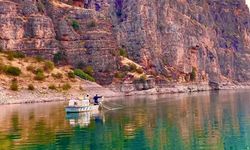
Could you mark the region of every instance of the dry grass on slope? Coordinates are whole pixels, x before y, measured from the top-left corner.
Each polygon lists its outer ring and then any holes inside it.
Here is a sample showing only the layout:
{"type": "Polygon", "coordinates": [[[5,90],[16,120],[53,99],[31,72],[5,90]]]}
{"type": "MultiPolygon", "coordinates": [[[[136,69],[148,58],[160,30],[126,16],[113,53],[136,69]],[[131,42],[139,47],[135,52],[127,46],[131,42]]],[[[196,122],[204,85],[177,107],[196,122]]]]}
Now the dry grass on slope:
{"type": "Polygon", "coordinates": [[[121,55],[121,60],[120,64],[121,66],[119,70],[115,73],[115,78],[116,78],[115,82],[120,82],[122,80],[147,80],[148,75],[147,75],[142,66],[131,60],[126,57],[122,56],[121,55]]]}
{"type": "Polygon", "coordinates": [[[82,86],[83,81],[79,79],[74,77],[73,71],[70,66],[60,67],[55,67],[53,62],[48,61],[41,59],[43,58],[25,57],[22,53],[18,54],[15,52],[8,52],[6,53],[0,53],[0,87],[3,87],[5,89],[12,89],[11,87],[14,83],[18,86],[17,90],[25,89],[30,90],[54,90],[60,92],[78,91],[82,91],[81,84],[82,86]]]}

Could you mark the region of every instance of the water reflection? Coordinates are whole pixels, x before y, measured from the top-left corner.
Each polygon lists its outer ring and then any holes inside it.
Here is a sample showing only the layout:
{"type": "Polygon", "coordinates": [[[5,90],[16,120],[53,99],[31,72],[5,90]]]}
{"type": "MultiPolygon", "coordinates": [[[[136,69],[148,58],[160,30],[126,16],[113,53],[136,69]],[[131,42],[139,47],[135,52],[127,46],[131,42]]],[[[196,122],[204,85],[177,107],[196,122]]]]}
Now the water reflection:
{"type": "Polygon", "coordinates": [[[103,122],[105,122],[105,118],[103,112],[83,112],[81,113],[67,113],[66,115],[66,119],[68,120],[71,127],[76,127],[78,126],[82,128],[84,127],[88,127],[90,124],[91,120],[103,122]]]}
{"type": "Polygon", "coordinates": [[[120,105],[125,106],[124,109],[115,111],[103,111],[99,113],[65,114],[64,109],[64,103],[56,103],[0,106],[0,150],[5,149],[98,149],[153,149],[165,150],[168,149],[172,150],[207,149],[232,149],[237,150],[250,149],[250,110],[249,91],[222,91],[218,92],[193,94],[182,94],[124,99],[114,102],[120,105]]]}

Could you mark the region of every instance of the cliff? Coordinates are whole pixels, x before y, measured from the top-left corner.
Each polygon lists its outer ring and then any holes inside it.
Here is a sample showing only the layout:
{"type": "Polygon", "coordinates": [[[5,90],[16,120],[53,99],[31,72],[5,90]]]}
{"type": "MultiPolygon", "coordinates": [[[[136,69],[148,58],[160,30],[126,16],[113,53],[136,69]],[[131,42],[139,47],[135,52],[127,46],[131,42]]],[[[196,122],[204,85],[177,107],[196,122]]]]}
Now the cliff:
{"type": "Polygon", "coordinates": [[[118,55],[118,48],[124,48],[128,54],[128,58],[141,65],[147,75],[153,75],[157,82],[161,83],[176,82],[183,83],[198,82],[208,82],[216,86],[223,84],[240,82],[245,83],[250,80],[250,66],[248,65],[250,61],[250,17],[249,10],[245,3],[245,0],[236,0],[232,1],[224,0],[126,0],[84,0],[82,7],[72,7],[67,0],[61,2],[44,0],[45,1],[19,0],[5,0],[0,2],[0,44],[3,49],[12,50],[20,50],[30,55],[41,55],[47,58],[53,59],[55,54],[61,54],[60,64],[66,63],[76,66],[92,66],[95,72],[94,75],[98,82],[104,84],[111,84],[114,80],[114,73],[121,68],[118,55]]]}
{"type": "Polygon", "coordinates": [[[115,41],[115,37],[112,32],[112,25],[108,18],[102,14],[95,11],[95,10],[75,8],[65,4],[51,1],[14,0],[10,1],[5,0],[0,2],[0,44],[2,49],[7,50],[21,51],[29,55],[38,55],[52,60],[56,54],[58,63],[65,64],[70,64],[75,66],[86,67],[90,66],[94,67],[95,73],[94,75],[98,82],[105,84],[110,84],[112,81],[112,75],[116,67],[117,58],[115,52],[117,48],[117,45],[115,41]]]}
{"type": "Polygon", "coordinates": [[[159,73],[164,74],[178,81],[182,81],[186,76],[192,72],[192,69],[196,70],[198,75],[195,81],[200,81],[208,79],[211,83],[233,82],[235,81],[244,82],[249,81],[250,66],[248,64],[250,60],[249,53],[249,20],[250,14],[244,0],[236,0],[232,1],[224,0],[158,0],[143,0],[135,1],[129,0],[125,1],[121,0],[116,0],[112,7],[111,12],[117,35],[119,45],[127,49],[129,53],[129,57],[142,65],[146,68],[155,70],[159,73]]]}

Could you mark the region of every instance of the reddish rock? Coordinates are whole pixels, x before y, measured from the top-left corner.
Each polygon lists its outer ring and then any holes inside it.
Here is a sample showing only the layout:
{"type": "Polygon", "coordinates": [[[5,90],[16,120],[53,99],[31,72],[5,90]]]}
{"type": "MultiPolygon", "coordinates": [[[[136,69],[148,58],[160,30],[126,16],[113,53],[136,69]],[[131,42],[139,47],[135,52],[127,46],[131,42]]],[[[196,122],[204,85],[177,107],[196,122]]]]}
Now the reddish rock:
{"type": "Polygon", "coordinates": [[[197,71],[195,81],[198,82],[209,82],[219,84],[226,82],[245,82],[250,81],[250,58],[249,54],[250,48],[250,14],[244,0],[187,0],[115,0],[92,0],[74,1],[79,3],[82,8],[63,5],[55,5],[49,0],[42,1],[22,0],[5,0],[0,2],[0,44],[4,49],[20,50],[33,55],[42,55],[52,59],[55,53],[60,51],[64,52],[67,62],[75,66],[93,66],[95,71],[94,75],[100,83],[108,84],[112,82],[113,73],[117,68],[118,62],[117,51],[117,47],[123,47],[128,53],[128,57],[143,66],[146,72],[165,77],[167,81],[186,82],[193,68],[197,71]]]}
{"type": "Polygon", "coordinates": [[[83,7],[84,6],[83,1],[84,0],[73,0],[73,5],[79,7],[83,7]]]}

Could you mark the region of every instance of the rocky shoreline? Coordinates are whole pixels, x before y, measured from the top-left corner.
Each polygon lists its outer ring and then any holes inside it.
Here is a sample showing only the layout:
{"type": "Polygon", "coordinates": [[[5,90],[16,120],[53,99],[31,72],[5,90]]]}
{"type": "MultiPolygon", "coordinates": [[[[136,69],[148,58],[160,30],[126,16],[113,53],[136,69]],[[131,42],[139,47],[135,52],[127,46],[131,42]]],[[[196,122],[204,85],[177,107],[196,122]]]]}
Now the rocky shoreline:
{"type": "MultiPolygon", "coordinates": [[[[121,87],[115,86],[107,88],[101,86],[97,84],[89,84],[84,86],[87,90],[83,93],[71,91],[67,93],[59,92],[48,90],[37,90],[35,91],[21,90],[17,92],[12,91],[4,89],[0,89],[0,105],[13,104],[17,104],[38,103],[53,102],[62,101],[66,101],[71,97],[76,97],[80,98],[81,97],[85,94],[94,95],[97,93],[103,95],[105,98],[105,100],[114,99],[121,97],[131,96],[154,95],[168,94],[181,93],[187,93],[207,91],[216,90],[212,88],[208,85],[209,84],[203,83],[199,84],[190,84],[186,85],[180,84],[172,86],[165,87],[159,86],[157,86],[154,88],[146,90],[142,90],[124,91],[123,92],[119,91],[121,87]],[[115,92],[114,88],[116,88],[115,92]]],[[[223,85],[220,85],[218,89],[215,89],[217,90],[250,89],[250,86],[247,84],[227,84],[223,85]]]]}

